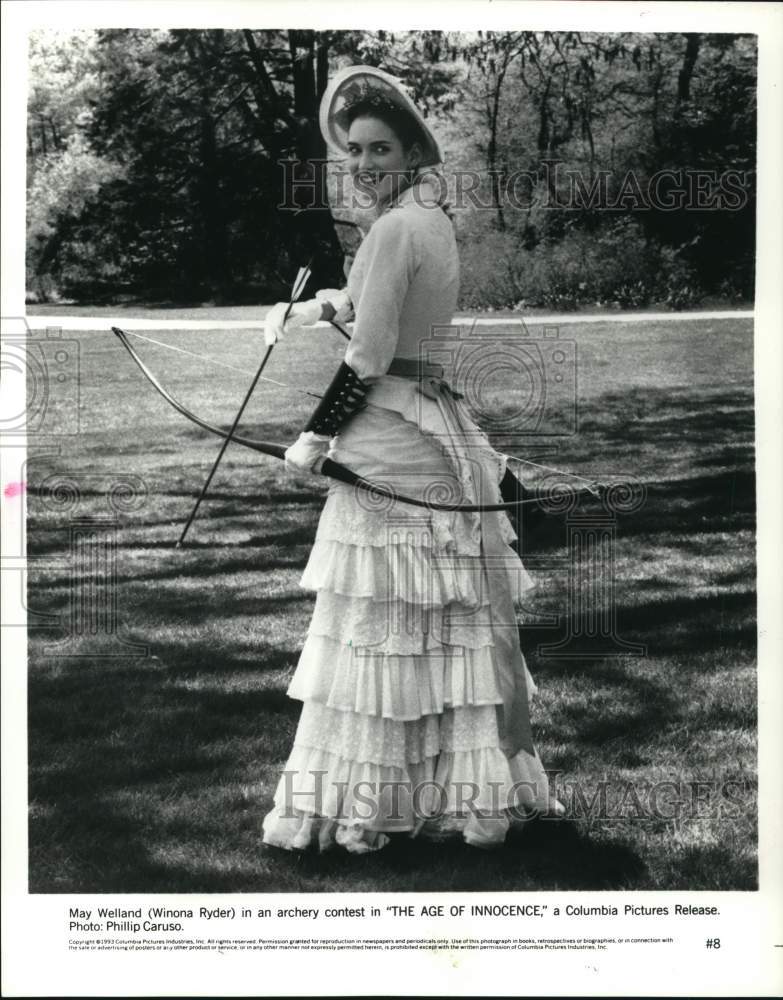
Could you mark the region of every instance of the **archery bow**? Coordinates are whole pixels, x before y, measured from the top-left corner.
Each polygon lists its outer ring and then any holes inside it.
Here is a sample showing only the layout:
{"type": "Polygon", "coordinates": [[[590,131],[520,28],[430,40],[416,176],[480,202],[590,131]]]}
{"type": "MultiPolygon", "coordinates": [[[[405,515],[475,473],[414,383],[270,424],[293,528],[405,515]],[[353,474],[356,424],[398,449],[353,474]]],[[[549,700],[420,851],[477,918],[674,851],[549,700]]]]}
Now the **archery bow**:
{"type": "MultiPolygon", "coordinates": [[[[455,503],[443,503],[411,497],[398,492],[387,486],[374,483],[333,459],[323,458],[318,471],[324,476],[365,491],[378,497],[436,511],[473,513],[480,512],[512,510],[527,504],[541,502],[539,497],[495,503],[487,505],[455,503]]],[[[115,326],[111,330],[119,339],[143,374],[159,394],[183,416],[203,429],[218,436],[255,451],[283,460],[287,446],[246,437],[223,430],[200,417],[188,409],[165,389],[137,354],[130,344],[124,331],[115,326]]],[[[582,489],[573,491],[573,495],[595,495],[594,490],[582,489]]]]}

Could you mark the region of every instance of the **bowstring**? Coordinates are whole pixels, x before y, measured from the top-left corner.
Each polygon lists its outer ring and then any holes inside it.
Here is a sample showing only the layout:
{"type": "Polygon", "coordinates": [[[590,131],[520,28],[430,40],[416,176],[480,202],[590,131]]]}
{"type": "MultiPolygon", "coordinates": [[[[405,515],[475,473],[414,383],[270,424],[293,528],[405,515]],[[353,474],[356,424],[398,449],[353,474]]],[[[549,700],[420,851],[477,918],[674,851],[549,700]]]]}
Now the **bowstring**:
{"type": "Polygon", "coordinates": [[[515,456],[509,455],[504,455],[507,461],[517,462],[555,473],[561,475],[570,477],[580,481],[585,484],[585,488],[594,496],[600,496],[598,488],[599,484],[580,475],[572,472],[532,461],[515,456]]]}
{"type": "MultiPolygon", "coordinates": [[[[208,362],[243,375],[247,374],[246,369],[242,369],[208,355],[202,355],[140,334],[131,330],[127,330],[123,332],[139,339],[193,358],[208,362]]],[[[319,399],[322,398],[320,394],[302,387],[291,385],[269,377],[260,376],[260,380],[319,399]]]]}

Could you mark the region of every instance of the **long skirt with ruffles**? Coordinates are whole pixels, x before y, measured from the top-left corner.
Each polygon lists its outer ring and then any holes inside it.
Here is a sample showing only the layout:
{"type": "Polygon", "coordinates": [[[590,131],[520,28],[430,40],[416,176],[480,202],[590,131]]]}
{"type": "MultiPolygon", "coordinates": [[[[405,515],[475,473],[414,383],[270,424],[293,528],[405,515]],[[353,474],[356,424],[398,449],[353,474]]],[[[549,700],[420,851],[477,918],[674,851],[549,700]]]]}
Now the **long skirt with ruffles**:
{"type": "MultiPolygon", "coordinates": [[[[485,848],[501,845],[512,822],[549,805],[548,777],[533,746],[514,752],[502,722],[509,668],[500,629],[511,629],[518,644],[517,622],[497,621],[497,582],[517,605],[532,583],[511,544],[517,538],[505,513],[444,512],[404,505],[334,482],[330,488],[301,585],[316,592],[314,615],[287,694],[303,703],[294,743],[263,825],[264,843],[288,849],[343,847],[357,854],[384,847],[392,834],[440,836],[461,834],[468,843],[485,848]],[[491,569],[495,590],[488,586],[486,535],[499,539],[491,569]]],[[[331,456],[370,480],[407,495],[437,501],[475,502],[483,496],[498,499],[504,462],[448,390],[424,396],[415,381],[385,375],[371,390],[368,405],[346,425],[334,442],[331,456]]],[[[536,690],[516,644],[526,696],[536,690]]]]}

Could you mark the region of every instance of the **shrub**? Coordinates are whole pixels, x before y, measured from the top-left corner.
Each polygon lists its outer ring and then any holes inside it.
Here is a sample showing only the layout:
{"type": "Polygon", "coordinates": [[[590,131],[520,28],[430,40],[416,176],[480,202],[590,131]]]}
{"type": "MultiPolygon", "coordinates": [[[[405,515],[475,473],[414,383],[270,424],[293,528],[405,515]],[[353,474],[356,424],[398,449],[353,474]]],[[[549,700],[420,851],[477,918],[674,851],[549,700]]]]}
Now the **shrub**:
{"type": "Polygon", "coordinates": [[[660,254],[661,258],[660,276],[657,286],[657,298],[664,304],[675,310],[692,308],[699,304],[705,294],[699,284],[694,267],[681,258],[677,249],[669,247],[663,247],[660,254]]]}
{"type": "Polygon", "coordinates": [[[655,293],[656,276],[660,265],[660,254],[648,244],[640,227],[631,220],[624,217],[601,230],[590,232],[571,226],[559,242],[544,240],[531,250],[522,249],[515,234],[491,232],[462,243],[462,304],[464,308],[521,308],[532,306],[561,309],[574,309],[587,304],[613,304],[623,308],[646,305],[655,293]]]}

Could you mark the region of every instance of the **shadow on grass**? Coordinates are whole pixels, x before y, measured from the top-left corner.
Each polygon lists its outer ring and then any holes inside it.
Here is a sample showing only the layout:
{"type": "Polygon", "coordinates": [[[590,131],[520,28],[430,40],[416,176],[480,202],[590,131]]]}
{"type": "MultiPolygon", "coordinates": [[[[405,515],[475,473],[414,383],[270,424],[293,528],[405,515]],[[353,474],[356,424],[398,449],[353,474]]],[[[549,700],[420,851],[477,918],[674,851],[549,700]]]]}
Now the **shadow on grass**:
{"type": "MultiPolygon", "coordinates": [[[[123,551],[163,550],[170,549],[184,554],[201,550],[218,550],[226,548],[225,525],[227,520],[233,520],[232,529],[240,528],[251,533],[249,537],[230,541],[231,548],[253,548],[281,545],[312,544],[325,497],[312,494],[306,496],[266,495],[257,498],[259,507],[252,512],[235,508],[216,508],[207,502],[200,508],[198,518],[180,551],[175,549],[189,510],[183,507],[180,518],[173,514],[169,517],[157,519],[132,519],[127,515],[117,521],[119,554],[123,551]],[[288,503],[296,503],[300,526],[282,531],[259,532],[259,526],[272,518],[277,508],[288,503]],[[170,537],[164,539],[146,538],[131,541],[127,535],[152,531],[166,528],[170,537]]],[[[39,558],[49,555],[66,556],[69,537],[69,526],[64,518],[53,524],[44,524],[33,510],[28,520],[28,537],[27,554],[32,558],[39,558]]]]}
{"type": "MultiPolygon", "coordinates": [[[[617,516],[617,538],[700,535],[755,529],[755,472],[751,469],[678,479],[645,482],[646,498],[641,510],[617,516]]],[[[252,535],[231,544],[235,547],[255,548],[261,545],[288,545],[311,544],[325,497],[322,493],[268,493],[246,498],[226,497],[228,504],[218,508],[208,502],[199,512],[200,538],[195,531],[185,543],[184,550],[212,549],[221,544],[220,533],[225,518],[235,519],[252,535]],[[258,523],[269,517],[275,506],[294,503],[302,510],[312,510],[312,519],[295,529],[258,533],[258,523]]],[[[521,532],[516,521],[511,519],[522,540],[521,556],[562,549],[566,543],[567,515],[552,512],[538,504],[531,504],[522,511],[521,532]]],[[[61,553],[68,540],[64,527],[38,525],[33,518],[30,523],[29,556],[36,557],[61,553]]],[[[153,539],[126,543],[120,535],[120,547],[134,550],[174,548],[182,526],[174,517],[152,521],[138,520],[124,530],[142,531],[157,528],[172,528],[171,538],[164,541],[153,539]]],[[[584,514],[604,514],[604,508],[597,500],[581,500],[577,512],[584,514]]],[[[218,501],[220,497],[210,496],[209,501],[218,501]]]]}
{"type": "MultiPolygon", "coordinates": [[[[568,821],[552,822],[541,818],[522,829],[512,829],[503,847],[490,851],[470,847],[455,837],[438,844],[398,834],[382,851],[361,857],[363,871],[355,873],[360,877],[370,877],[380,890],[393,888],[397,891],[504,891],[564,888],[590,890],[627,888],[645,878],[645,865],[633,848],[625,844],[606,845],[582,834],[568,821]]],[[[358,859],[343,852],[304,852],[299,859],[292,859],[290,853],[270,849],[280,869],[296,865],[317,892],[323,882],[323,892],[341,876],[349,876],[358,859]]]]}
{"type": "MultiPolygon", "coordinates": [[[[674,852],[666,835],[647,842],[626,830],[615,836],[570,822],[540,821],[512,834],[502,850],[486,854],[456,842],[436,844],[396,837],[385,851],[359,858],[342,853],[293,855],[260,846],[260,826],[272,789],[244,798],[225,792],[239,782],[253,783],[261,773],[274,776],[290,749],[300,705],[285,696],[282,683],[295,664],[298,652],[233,638],[223,648],[193,643],[186,635],[154,644],[159,660],[54,663],[33,655],[29,690],[31,891],[40,892],[486,891],[558,889],[754,889],[756,869],[724,847],[694,845],[674,852]]],[[[618,539],[647,536],[698,558],[711,543],[705,536],[754,530],[753,415],[747,392],[709,388],[678,392],[643,390],[602,396],[588,405],[581,427],[587,453],[633,470],[642,447],[656,458],[643,509],[618,519],[618,539]]],[[[237,494],[222,489],[200,515],[200,529],[217,539],[227,517],[249,535],[231,546],[249,553],[220,559],[214,540],[192,539],[193,565],[146,567],[123,581],[140,633],[163,618],[177,627],[244,616],[276,616],[308,595],[251,598],[209,585],[215,575],[288,570],[302,566],[305,558],[274,553],[253,565],[253,549],[310,545],[324,494],[305,485],[237,494]],[[196,590],[156,591],[156,581],[194,578],[196,590]],[[292,526],[274,515],[287,503],[311,523],[292,526]]],[[[748,709],[718,690],[713,702],[691,720],[692,703],[670,684],[672,673],[647,671],[644,659],[575,661],[531,656],[533,675],[570,693],[552,706],[550,728],[568,748],[555,751],[545,762],[553,769],[600,768],[608,750],[614,763],[634,769],[649,765],[648,748],[659,752],[672,725],[693,724],[695,732],[749,725],[748,709]],[[606,696],[590,703],[581,696],[592,687],[606,696]]],[[[720,578],[748,589],[714,598],[674,592],[662,565],[651,564],[647,579],[633,585],[636,605],[619,604],[619,635],[646,645],[653,656],[681,656],[683,680],[710,670],[704,652],[755,649],[755,598],[746,572],[720,578]],[[665,600],[649,596],[666,589],[665,600]]],[[[566,518],[540,514],[527,522],[524,552],[563,549],[566,518]]],[[[66,515],[59,514],[60,528],[32,519],[30,555],[67,554],[66,515]]],[[[144,521],[121,521],[120,553],[170,549],[175,541],[123,541],[123,533],[168,527],[174,519],[144,521]]],[[[523,649],[557,641],[563,630],[522,629],[523,649]]],[[[167,488],[164,497],[189,511],[190,492],[167,488]]],[[[32,587],[51,605],[62,598],[50,590],[51,576],[32,587]]],[[[252,435],[281,438],[280,426],[271,423],[252,435]]],[[[90,502],[103,505],[106,496],[96,491],[90,502]]]]}
{"type": "Polygon", "coordinates": [[[752,448],[755,420],[752,375],[748,370],[746,382],[737,386],[711,383],[665,388],[638,385],[628,392],[608,391],[583,403],[580,412],[580,429],[617,443],[649,444],[651,440],[695,443],[703,447],[723,447],[730,436],[737,435],[752,448]]]}
{"type": "Polygon", "coordinates": [[[190,773],[219,773],[230,777],[237,764],[236,750],[229,747],[237,739],[256,747],[263,743],[263,754],[280,760],[292,738],[301,704],[287,697],[278,684],[265,681],[265,676],[291,670],[297,653],[255,645],[247,654],[216,655],[173,644],[165,648],[165,664],[158,660],[124,661],[116,665],[77,660],[53,674],[35,673],[29,680],[30,768],[30,796],[53,801],[77,801],[82,794],[100,795],[108,789],[133,786],[190,773]],[[237,680],[238,689],[226,689],[226,677],[237,680]]]}
{"type": "MultiPolygon", "coordinates": [[[[439,845],[398,835],[380,852],[356,857],[338,849],[321,854],[316,851],[288,852],[265,846],[260,841],[260,825],[256,811],[240,807],[223,815],[225,824],[234,831],[230,847],[211,845],[209,832],[192,825],[179,831],[170,825],[158,849],[152,848],[149,831],[123,809],[90,807],[86,798],[69,813],[67,822],[90,833],[91,850],[82,857],[69,856],[67,864],[54,868],[43,846],[49,842],[63,843],[63,817],[39,821],[38,840],[31,850],[31,892],[247,893],[280,892],[434,892],[643,890],[651,888],[651,873],[639,850],[626,840],[603,841],[567,822],[535,821],[522,831],[511,831],[503,848],[488,852],[469,847],[456,838],[439,845]]],[[[672,853],[667,860],[667,882],[659,888],[690,890],[751,890],[757,887],[757,866],[751,858],[738,860],[729,848],[705,846],[672,853]]]]}
{"type": "Polygon", "coordinates": [[[234,831],[230,854],[242,854],[247,863],[230,866],[215,859],[200,858],[199,845],[209,853],[210,831],[201,831],[193,824],[180,830],[169,824],[157,850],[150,849],[151,837],[144,824],[123,809],[86,796],[66,812],[62,805],[54,816],[39,821],[30,859],[41,857],[41,865],[31,864],[31,892],[335,892],[390,891],[401,892],[464,891],[533,891],[545,889],[600,890],[642,887],[647,876],[645,864],[629,844],[603,844],[579,833],[571,823],[534,822],[521,833],[512,832],[502,848],[488,852],[469,847],[457,838],[437,845],[398,834],[384,850],[359,857],[338,849],[320,854],[316,851],[286,852],[261,844],[259,823],[255,828],[249,816],[225,814],[225,821],[234,831]],[[89,831],[91,849],[81,857],[70,856],[70,872],[47,868],[43,846],[49,841],[62,843],[66,825],[89,831]],[[193,857],[188,863],[182,860],[183,850],[193,857]],[[180,836],[180,850],[171,842],[180,836]]]}
{"type": "MultiPolygon", "coordinates": [[[[127,598],[132,604],[134,616],[145,615],[145,620],[158,619],[162,616],[168,619],[172,627],[200,625],[215,620],[226,622],[238,618],[273,615],[284,611],[287,607],[311,599],[306,591],[284,595],[249,597],[237,595],[234,589],[216,593],[212,590],[189,592],[174,592],[168,589],[162,594],[146,588],[140,588],[127,598]]],[[[285,564],[285,568],[291,568],[289,564],[285,564]]]]}
{"type": "MultiPolygon", "coordinates": [[[[715,596],[684,597],[650,600],[617,609],[617,638],[626,642],[632,642],[644,646],[644,654],[633,658],[641,666],[647,656],[656,657],[671,654],[700,653],[715,649],[738,648],[754,651],[757,643],[757,600],[755,591],[744,591],[739,593],[722,593],[715,596]]],[[[519,630],[522,649],[534,651],[538,669],[545,673],[594,672],[594,664],[609,658],[593,654],[591,650],[605,648],[609,643],[590,640],[590,630],[595,628],[595,614],[570,615],[566,611],[557,627],[524,626],[519,630]],[[560,657],[555,647],[569,636],[573,637],[572,658],[560,657]]],[[[622,645],[617,645],[617,657],[623,659],[622,645]]]]}
{"type": "MultiPolygon", "coordinates": [[[[646,498],[641,508],[633,513],[617,515],[617,538],[717,533],[755,529],[755,471],[736,471],[665,481],[648,481],[644,483],[646,498]]],[[[566,543],[567,516],[561,513],[553,514],[537,503],[523,515],[522,556],[562,548],[566,543]]],[[[580,502],[578,509],[579,514],[605,514],[599,501],[588,499],[580,502]]]]}
{"type": "MultiPolygon", "coordinates": [[[[639,512],[618,517],[618,532],[621,536],[703,533],[755,527],[754,405],[750,372],[747,387],[708,385],[667,389],[636,387],[632,391],[604,393],[580,405],[579,437],[555,447],[554,465],[568,470],[571,461],[580,466],[585,454],[592,455],[597,467],[586,475],[599,479],[622,480],[624,475],[636,475],[641,465],[656,469],[657,479],[646,475],[647,501],[639,512]],[[714,470],[714,474],[693,475],[701,470],[714,470]],[[662,471],[671,472],[671,478],[660,477],[662,471]]],[[[527,530],[523,543],[527,552],[543,551],[564,545],[563,515],[545,514],[536,505],[523,512],[527,530]]],[[[601,507],[585,504],[580,509],[597,512],[601,507]]]]}

